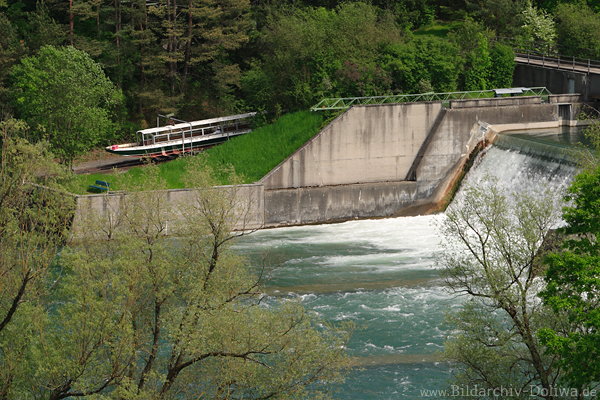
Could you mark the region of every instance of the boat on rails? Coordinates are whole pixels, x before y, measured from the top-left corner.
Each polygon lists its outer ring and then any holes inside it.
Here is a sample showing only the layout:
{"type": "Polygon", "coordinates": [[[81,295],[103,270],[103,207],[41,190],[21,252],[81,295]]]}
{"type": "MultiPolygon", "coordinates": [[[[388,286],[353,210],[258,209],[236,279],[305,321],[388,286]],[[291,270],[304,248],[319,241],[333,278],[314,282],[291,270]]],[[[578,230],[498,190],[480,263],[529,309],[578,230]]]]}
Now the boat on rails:
{"type": "Polygon", "coordinates": [[[171,119],[172,124],[137,131],[138,142],[110,145],[105,148],[108,152],[125,156],[145,156],[154,157],[169,156],[192,152],[224,142],[231,138],[245,134],[252,130],[252,119],[257,113],[248,113],[190,122],[178,121],[178,123],[171,119]]]}

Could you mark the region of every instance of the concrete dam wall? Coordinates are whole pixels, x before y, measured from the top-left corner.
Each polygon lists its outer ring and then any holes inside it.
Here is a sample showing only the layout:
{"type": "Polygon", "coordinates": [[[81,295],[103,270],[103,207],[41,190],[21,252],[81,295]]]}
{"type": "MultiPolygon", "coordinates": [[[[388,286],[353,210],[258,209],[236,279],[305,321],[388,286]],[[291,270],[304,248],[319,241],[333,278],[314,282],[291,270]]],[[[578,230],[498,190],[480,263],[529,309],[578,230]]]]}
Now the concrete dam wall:
{"type": "MultiPolygon", "coordinates": [[[[562,95],[543,99],[539,97],[518,97],[381,105],[356,106],[341,114],[312,139],[285,160],[256,184],[215,188],[227,196],[234,194],[238,218],[235,228],[246,229],[338,221],[356,218],[382,217],[415,214],[434,208],[444,197],[477,144],[486,138],[490,125],[504,127],[518,124],[520,129],[556,126],[566,122],[558,107],[568,105],[571,115],[575,115],[580,103],[579,95],[562,95]]],[[[74,225],[81,224],[87,214],[108,218],[115,213],[128,194],[78,196],[78,213],[74,225]]],[[[166,202],[174,206],[191,204],[198,195],[198,190],[173,190],[161,192],[166,202]]]]}
{"type": "Polygon", "coordinates": [[[576,109],[580,96],[552,96],[545,102],[539,97],[523,97],[451,101],[445,104],[438,102],[353,107],[335,120],[318,135],[268,174],[259,183],[264,185],[265,226],[301,224],[369,217],[378,217],[417,213],[434,208],[443,198],[476,145],[486,137],[481,125],[519,124],[522,129],[547,126],[558,126],[561,122],[557,105],[569,102],[576,109]]]}
{"type": "Polygon", "coordinates": [[[279,189],[404,180],[415,157],[442,108],[442,104],[438,102],[394,105],[353,107],[333,121],[311,140],[284,162],[275,168],[260,181],[268,189],[279,189]]]}
{"type": "Polygon", "coordinates": [[[201,208],[207,203],[214,206],[216,215],[226,215],[233,229],[243,230],[258,229],[264,227],[264,199],[263,186],[258,184],[225,186],[204,189],[179,189],[129,193],[116,193],[76,196],[77,207],[72,227],[73,234],[76,238],[79,230],[92,226],[105,232],[114,231],[134,214],[136,219],[145,214],[149,223],[164,224],[165,234],[170,234],[177,231],[180,223],[186,223],[190,214],[201,208]]]}

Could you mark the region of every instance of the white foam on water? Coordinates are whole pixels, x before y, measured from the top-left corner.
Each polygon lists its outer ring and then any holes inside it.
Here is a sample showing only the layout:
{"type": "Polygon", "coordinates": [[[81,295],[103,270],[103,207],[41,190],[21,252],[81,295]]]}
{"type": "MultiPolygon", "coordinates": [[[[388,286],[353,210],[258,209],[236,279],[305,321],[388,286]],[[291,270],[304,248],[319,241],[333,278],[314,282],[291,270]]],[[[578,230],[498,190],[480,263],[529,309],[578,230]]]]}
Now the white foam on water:
{"type": "MultiPolygon", "coordinates": [[[[336,270],[337,275],[324,275],[324,279],[354,274],[360,267],[372,274],[399,269],[437,269],[433,259],[441,250],[441,235],[439,229],[445,215],[434,215],[371,220],[363,220],[334,224],[271,229],[254,233],[249,237],[249,241],[240,243],[239,249],[263,249],[276,248],[284,254],[286,246],[293,248],[293,258],[286,261],[281,273],[298,274],[300,266],[313,265],[309,279],[319,274],[319,269],[336,270]],[[320,246],[318,251],[309,251],[314,244],[320,246]],[[306,257],[302,257],[303,248],[307,248],[306,257]]],[[[331,321],[354,320],[358,328],[349,346],[349,351],[365,356],[395,353],[418,354],[439,352],[448,336],[453,335],[454,327],[444,325],[444,313],[459,308],[465,299],[451,293],[435,278],[422,287],[394,287],[381,290],[364,290],[304,295],[299,298],[305,306],[331,321]]],[[[568,185],[576,171],[574,167],[552,161],[539,159],[516,152],[491,147],[477,162],[463,181],[463,186],[489,184],[490,180],[504,192],[524,192],[534,190],[549,190],[559,193],[568,185]]],[[[404,384],[410,384],[412,376],[399,375],[398,379],[404,384]]],[[[422,274],[428,278],[433,274],[422,274]]],[[[387,392],[381,399],[393,392],[387,392]]],[[[462,196],[460,189],[457,198],[462,196]]]]}
{"type": "MultiPolygon", "coordinates": [[[[304,244],[310,245],[321,244],[357,244],[374,247],[378,249],[399,250],[410,250],[419,255],[427,255],[439,249],[439,235],[437,231],[438,221],[441,215],[428,215],[426,216],[404,217],[384,219],[350,221],[342,223],[332,224],[279,228],[260,231],[251,234],[256,240],[252,241],[251,246],[276,248],[282,246],[304,244]],[[269,238],[269,240],[261,241],[261,237],[269,238]]],[[[235,247],[244,248],[244,242],[235,247]]]]}
{"type": "Polygon", "coordinates": [[[299,295],[295,293],[291,292],[287,294],[291,296],[296,296],[299,300],[303,302],[313,300],[317,298],[317,295],[312,293],[305,294],[299,295]]]}
{"type": "Polygon", "coordinates": [[[360,316],[360,312],[351,312],[349,313],[345,312],[341,312],[336,315],[333,319],[333,320],[338,321],[352,320],[356,320],[360,316]]]}

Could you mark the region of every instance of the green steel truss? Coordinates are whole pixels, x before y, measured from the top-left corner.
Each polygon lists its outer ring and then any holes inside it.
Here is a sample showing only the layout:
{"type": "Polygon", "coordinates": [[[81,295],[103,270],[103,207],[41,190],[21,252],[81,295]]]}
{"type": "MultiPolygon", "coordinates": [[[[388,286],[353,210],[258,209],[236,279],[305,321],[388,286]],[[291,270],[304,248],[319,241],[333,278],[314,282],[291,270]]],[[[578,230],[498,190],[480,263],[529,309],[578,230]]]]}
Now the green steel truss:
{"type": "MultiPolygon", "coordinates": [[[[452,100],[474,99],[496,97],[496,92],[493,90],[471,91],[436,93],[406,94],[383,96],[358,97],[338,98],[325,98],[310,109],[313,111],[342,110],[358,105],[372,105],[391,104],[409,102],[440,101],[445,102],[452,100]]],[[[518,96],[547,96],[551,94],[545,87],[534,87],[532,88],[523,88],[523,92],[518,96]]]]}

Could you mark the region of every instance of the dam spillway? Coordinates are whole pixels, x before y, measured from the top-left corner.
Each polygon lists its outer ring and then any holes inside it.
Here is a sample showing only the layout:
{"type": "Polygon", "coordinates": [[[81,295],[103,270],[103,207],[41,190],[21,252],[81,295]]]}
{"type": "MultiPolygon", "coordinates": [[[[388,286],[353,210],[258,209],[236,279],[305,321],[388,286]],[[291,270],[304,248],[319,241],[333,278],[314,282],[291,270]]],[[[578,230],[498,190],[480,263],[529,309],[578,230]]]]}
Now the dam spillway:
{"type": "Polygon", "coordinates": [[[583,127],[564,127],[552,130],[543,129],[520,131],[508,131],[498,134],[493,143],[498,147],[511,150],[516,150],[523,153],[550,160],[559,160],[567,163],[578,164],[581,159],[579,146],[582,146],[584,140],[582,132],[583,127]]]}
{"type": "MultiPolygon", "coordinates": [[[[353,321],[357,328],[347,347],[358,366],[350,373],[345,384],[340,386],[336,399],[409,399],[422,398],[422,389],[445,389],[451,366],[441,361],[439,353],[453,328],[444,321],[446,312],[456,310],[464,300],[451,294],[444,288],[436,258],[441,251],[441,235],[438,228],[445,214],[356,221],[335,224],[271,229],[257,232],[242,238],[235,246],[258,265],[265,257],[281,267],[274,270],[267,287],[272,302],[281,297],[298,299],[307,307],[331,322],[353,321]]],[[[557,193],[565,189],[576,172],[576,166],[563,161],[534,156],[518,151],[491,147],[481,154],[463,182],[463,187],[482,185],[493,179],[503,192],[547,189],[557,193]]]]}
{"type": "MultiPolygon", "coordinates": [[[[488,136],[490,129],[526,129],[577,124],[573,119],[582,105],[580,95],[550,95],[544,96],[511,97],[360,106],[350,108],[327,125],[315,136],[260,180],[252,184],[216,188],[227,193],[235,192],[240,209],[236,229],[252,229],[331,222],[365,218],[415,215],[443,208],[447,196],[461,175],[472,153],[488,136]]],[[[111,214],[118,215],[121,203],[128,193],[113,193],[106,195],[77,196],[77,210],[73,225],[75,231],[84,224],[85,217],[94,214],[101,218],[110,219],[111,214]]],[[[187,205],[196,196],[195,189],[176,189],[163,191],[164,201],[175,208],[187,205]]],[[[174,217],[170,225],[186,222],[174,217]]]]}

